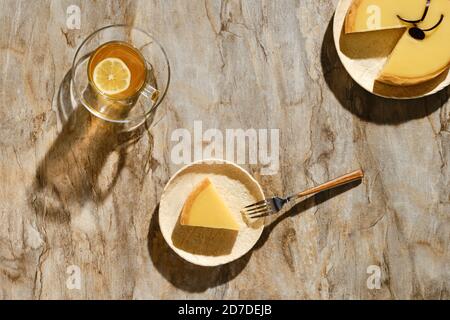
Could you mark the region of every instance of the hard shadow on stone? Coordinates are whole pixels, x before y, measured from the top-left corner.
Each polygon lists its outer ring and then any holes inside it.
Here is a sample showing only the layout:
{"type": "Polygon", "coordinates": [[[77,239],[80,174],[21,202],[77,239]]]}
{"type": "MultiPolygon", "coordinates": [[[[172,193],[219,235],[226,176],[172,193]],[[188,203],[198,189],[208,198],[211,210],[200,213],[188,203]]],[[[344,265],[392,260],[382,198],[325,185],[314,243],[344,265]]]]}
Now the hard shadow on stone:
{"type": "Polygon", "coordinates": [[[247,264],[251,256],[251,251],[239,259],[227,264],[215,267],[207,267],[195,265],[188,262],[177,255],[168,245],[164,239],[161,232],[158,221],[159,209],[159,205],[154,211],[151,220],[148,236],[148,249],[153,264],[160,274],[174,286],[182,290],[189,292],[203,292],[209,289],[226,283],[236,277],[244,268],[247,264]]]}
{"type": "Polygon", "coordinates": [[[56,100],[56,109],[62,124],[62,130],[37,167],[35,180],[31,188],[31,202],[37,214],[44,214],[47,218],[62,222],[68,220],[72,212],[78,212],[85,201],[92,201],[99,204],[110,194],[125,163],[126,157],[126,147],[138,141],[142,131],[122,132],[119,125],[102,120],[94,116],[81,105],[73,105],[70,96],[70,70],[61,83],[56,100]],[[100,186],[99,177],[109,157],[115,153],[117,159],[113,173],[108,175],[107,182],[100,186]]]}
{"type": "MultiPolygon", "coordinates": [[[[416,99],[410,99],[400,100],[383,98],[366,91],[355,82],[346,71],[340,60],[334,43],[333,34],[333,17],[326,30],[323,40],[321,51],[321,62],[323,75],[328,86],[342,106],[356,116],[365,121],[381,124],[395,125],[415,119],[423,118],[431,114],[445,104],[448,99],[449,93],[448,88],[430,96],[416,99]]],[[[385,90],[403,90],[400,88],[393,88],[376,82],[375,85],[380,94],[386,94],[385,90]]]]}
{"type": "Polygon", "coordinates": [[[277,216],[271,222],[267,223],[261,236],[258,242],[255,247],[255,249],[261,248],[269,238],[270,235],[276,226],[284,220],[288,218],[296,216],[312,208],[320,205],[335,197],[348,191],[356,187],[361,184],[362,180],[359,180],[334,188],[330,190],[324,191],[312,196],[308,197],[301,201],[297,203],[286,211],[281,213],[277,216]]]}

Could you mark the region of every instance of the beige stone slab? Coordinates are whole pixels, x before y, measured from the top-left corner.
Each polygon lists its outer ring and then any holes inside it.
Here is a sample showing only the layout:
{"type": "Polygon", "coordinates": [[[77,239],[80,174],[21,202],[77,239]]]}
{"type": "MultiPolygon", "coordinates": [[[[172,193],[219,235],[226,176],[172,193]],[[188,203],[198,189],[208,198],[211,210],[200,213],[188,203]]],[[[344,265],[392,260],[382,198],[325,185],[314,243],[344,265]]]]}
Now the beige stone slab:
{"type": "Polygon", "coordinates": [[[419,100],[395,101],[373,96],[360,87],[348,76],[339,60],[333,42],[332,23],[335,1],[284,0],[280,1],[186,1],[182,0],[138,1],[27,1],[0,0],[0,236],[0,298],[64,299],[221,298],[322,298],[327,299],[450,298],[449,240],[450,226],[450,118],[449,89],[419,100]],[[262,176],[259,165],[244,165],[261,184],[266,194],[289,194],[362,166],[367,174],[362,184],[326,193],[302,202],[268,226],[255,250],[234,263],[215,268],[198,267],[185,262],[169,249],[157,227],[158,202],[165,183],[181,166],[171,162],[171,134],[175,128],[186,128],[192,132],[195,120],[202,120],[203,128],[280,128],[280,170],[276,175],[262,176]],[[142,26],[153,33],[166,48],[172,67],[171,87],[160,110],[163,117],[150,129],[131,134],[121,134],[112,127],[95,119],[82,107],[70,112],[67,93],[67,76],[76,48],[86,36],[98,28],[113,23],[126,23],[142,26]],[[66,25],[66,8],[77,3],[81,10],[81,30],[69,30],[66,25]],[[66,268],[77,265],[81,272],[81,290],[68,290],[66,268]],[[367,269],[371,264],[380,266],[382,278],[380,289],[369,290],[367,269]]]}

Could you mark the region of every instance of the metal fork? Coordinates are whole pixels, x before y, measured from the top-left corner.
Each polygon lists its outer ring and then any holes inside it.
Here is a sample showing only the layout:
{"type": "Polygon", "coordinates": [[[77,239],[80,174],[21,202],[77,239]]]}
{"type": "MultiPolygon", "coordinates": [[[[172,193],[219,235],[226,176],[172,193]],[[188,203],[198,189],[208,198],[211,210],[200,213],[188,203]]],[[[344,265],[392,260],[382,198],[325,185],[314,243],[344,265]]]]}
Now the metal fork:
{"type": "Polygon", "coordinates": [[[318,193],[322,191],[328,190],[351,182],[362,179],[364,175],[362,170],[356,170],[354,171],[317,186],[310,188],[299,193],[285,198],[275,197],[257,202],[244,207],[241,211],[242,214],[248,218],[254,219],[274,214],[279,212],[285,204],[293,200],[296,200],[302,197],[318,193]]]}

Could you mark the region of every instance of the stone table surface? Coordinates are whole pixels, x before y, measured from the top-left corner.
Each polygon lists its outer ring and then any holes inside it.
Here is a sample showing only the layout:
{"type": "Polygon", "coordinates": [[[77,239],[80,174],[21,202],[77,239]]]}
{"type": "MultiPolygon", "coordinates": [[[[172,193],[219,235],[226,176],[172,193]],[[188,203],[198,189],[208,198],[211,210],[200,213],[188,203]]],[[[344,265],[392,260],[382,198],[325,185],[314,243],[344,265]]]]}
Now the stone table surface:
{"type": "Polygon", "coordinates": [[[200,0],[108,1],[32,1],[0,0],[0,145],[0,299],[141,299],[206,298],[243,299],[247,298],[326,299],[356,298],[369,299],[450,299],[450,117],[449,88],[423,99],[398,101],[380,98],[365,92],[347,74],[339,61],[332,39],[332,20],[336,1],[283,0],[277,1],[200,0]],[[176,128],[185,128],[192,133],[195,120],[201,120],[203,128],[280,129],[279,170],[272,175],[262,175],[260,164],[242,164],[261,184],[267,195],[292,193],[360,167],[364,169],[366,176],[361,183],[321,194],[298,203],[285,214],[270,221],[254,250],[235,262],[215,268],[200,267],[187,263],[170,250],[162,237],[158,224],[158,205],[165,183],[182,166],[171,161],[171,151],[176,143],[170,138],[176,128]],[[67,109],[69,72],[75,51],[85,37],[100,27],[117,22],[140,26],[153,33],[165,47],[172,67],[172,78],[168,95],[158,110],[160,117],[143,129],[130,133],[117,133],[110,125],[94,118],[82,107],[67,109]],[[73,29],[67,22],[73,11],[71,5],[80,7],[80,29],[73,29]]]}

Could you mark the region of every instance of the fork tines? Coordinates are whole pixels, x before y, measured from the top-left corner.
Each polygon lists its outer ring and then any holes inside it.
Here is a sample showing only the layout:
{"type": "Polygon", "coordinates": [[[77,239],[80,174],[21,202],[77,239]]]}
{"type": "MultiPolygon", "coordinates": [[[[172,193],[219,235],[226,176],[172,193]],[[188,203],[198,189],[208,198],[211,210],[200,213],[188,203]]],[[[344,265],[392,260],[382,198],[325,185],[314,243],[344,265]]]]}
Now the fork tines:
{"type": "Polygon", "coordinates": [[[273,210],[271,204],[270,205],[270,200],[271,199],[267,200],[266,199],[261,201],[248,205],[243,208],[241,212],[250,218],[257,218],[265,216],[271,214],[272,210],[273,210]]]}

